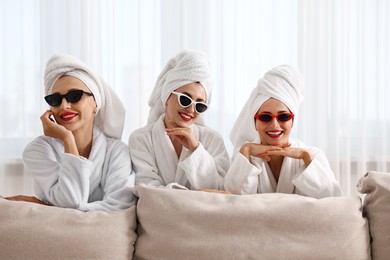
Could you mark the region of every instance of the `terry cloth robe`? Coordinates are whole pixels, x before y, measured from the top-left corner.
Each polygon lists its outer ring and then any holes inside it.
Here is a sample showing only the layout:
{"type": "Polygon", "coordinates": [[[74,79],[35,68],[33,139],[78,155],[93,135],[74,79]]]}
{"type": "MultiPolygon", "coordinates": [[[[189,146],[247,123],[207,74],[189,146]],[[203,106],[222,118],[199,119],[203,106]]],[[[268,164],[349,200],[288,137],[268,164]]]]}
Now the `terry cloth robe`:
{"type": "Polygon", "coordinates": [[[223,179],[229,167],[229,158],[222,137],[215,131],[206,127],[193,124],[191,127],[195,136],[199,141],[199,145],[196,150],[192,152],[183,147],[180,158],[178,158],[172,143],[166,132],[163,120],[164,114],[154,123],[148,125],[133,132],[129,139],[129,143],[132,160],[136,176],[136,184],[145,183],[149,185],[158,187],[163,186],[170,186],[178,184],[189,189],[223,189],[223,179]]]}
{"type": "Polygon", "coordinates": [[[23,155],[24,161],[27,171],[33,176],[35,192],[38,198],[56,206],[78,209],[84,211],[101,210],[105,211],[120,210],[128,208],[135,205],[136,199],[132,192],[135,179],[132,170],[128,146],[120,140],[106,137],[96,126],[93,130],[93,139],[92,148],[88,159],[81,156],[77,156],[64,152],[63,142],[58,139],[46,136],[42,136],[38,137],[26,146],[23,155]]]}
{"type": "Polygon", "coordinates": [[[299,141],[290,140],[292,147],[304,148],[309,150],[313,155],[314,158],[307,168],[302,160],[286,157],[284,158],[278,182],[272,173],[267,162],[259,158],[251,156],[251,163],[241,153],[237,153],[225,178],[225,189],[230,192],[237,194],[276,193],[283,193],[304,195],[309,197],[320,198],[332,196],[341,196],[341,187],[336,180],[325,155],[322,151],[317,148],[307,146],[299,141]]]}

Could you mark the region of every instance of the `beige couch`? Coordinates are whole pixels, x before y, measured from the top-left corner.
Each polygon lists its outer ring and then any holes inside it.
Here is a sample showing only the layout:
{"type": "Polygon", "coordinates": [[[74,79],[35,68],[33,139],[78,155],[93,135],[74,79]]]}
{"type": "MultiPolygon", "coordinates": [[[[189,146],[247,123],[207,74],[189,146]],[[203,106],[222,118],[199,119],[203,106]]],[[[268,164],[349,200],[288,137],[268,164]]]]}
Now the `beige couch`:
{"type": "Polygon", "coordinates": [[[160,189],[140,186],[135,190],[140,198],[136,207],[117,212],[81,212],[77,210],[44,206],[30,203],[6,201],[0,198],[0,259],[245,259],[371,259],[390,259],[390,173],[369,172],[358,184],[359,191],[367,194],[362,205],[360,198],[351,196],[316,199],[295,195],[282,194],[230,195],[192,191],[160,189]]]}

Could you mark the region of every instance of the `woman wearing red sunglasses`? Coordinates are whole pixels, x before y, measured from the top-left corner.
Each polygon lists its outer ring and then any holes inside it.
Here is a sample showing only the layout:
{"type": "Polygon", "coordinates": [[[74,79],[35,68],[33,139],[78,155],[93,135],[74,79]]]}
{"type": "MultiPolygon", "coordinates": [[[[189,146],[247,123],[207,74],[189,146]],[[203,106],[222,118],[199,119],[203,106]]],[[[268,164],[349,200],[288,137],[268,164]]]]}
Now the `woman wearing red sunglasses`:
{"type": "Polygon", "coordinates": [[[225,190],[237,194],[272,193],[277,192],[303,195],[318,198],[341,195],[340,185],[336,180],[325,154],[317,148],[307,146],[301,142],[290,138],[290,134],[298,108],[303,99],[301,92],[303,85],[303,78],[300,72],[291,66],[283,65],[270,70],[259,81],[237,119],[230,136],[234,147],[234,154],[231,166],[225,178],[225,190]]]}
{"type": "Polygon", "coordinates": [[[121,101],[109,86],[97,75],[82,62],[75,57],[65,54],[59,54],[54,56],[48,61],[45,72],[45,99],[50,107],[41,117],[44,135],[38,137],[26,146],[23,155],[24,163],[27,171],[33,176],[35,192],[38,198],[25,196],[18,196],[7,198],[13,200],[21,200],[77,209],[84,211],[101,210],[105,211],[118,210],[128,208],[135,204],[136,200],[133,194],[134,179],[128,146],[120,140],[123,130],[125,111],[121,101]]]}
{"type": "Polygon", "coordinates": [[[159,76],[149,101],[150,111],[147,125],[133,132],[129,139],[129,143],[133,164],[136,174],[136,184],[145,183],[152,186],[163,187],[180,186],[189,189],[223,189],[223,179],[229,166],[229,158],[222,137],[215,131],[204,125],[202,115],[208,107],[212,87],[211,68],[204,53],[186,50],[179,53],[166,64],[159,76]]]}

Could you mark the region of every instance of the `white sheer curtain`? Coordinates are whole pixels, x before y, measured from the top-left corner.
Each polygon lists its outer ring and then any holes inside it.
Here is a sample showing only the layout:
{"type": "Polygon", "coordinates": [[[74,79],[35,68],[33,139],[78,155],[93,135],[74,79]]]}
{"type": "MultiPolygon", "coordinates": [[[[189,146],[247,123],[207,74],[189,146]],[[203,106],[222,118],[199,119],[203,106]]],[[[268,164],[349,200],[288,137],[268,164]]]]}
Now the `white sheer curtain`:
{"type": "Polygon", "coordinates": [[[121,96],[127,110],[126,124],[122,140],[126,142],[130,133],[146,123],[148,112],[147,101],[155,80],[165,62],[181,49],[188,48],[202,50],[208,53],[214,70],[215,82],[212,99],[212,106],[208,114],[208,124],[223,135],[229,152],[233,149],[229,139],[229,133],[235,119],[258,79],[269,69],[283,63],[297,66],[306,77],[305,101],[296,120],[293,135],[310,145],[320,147],[327,155],[345,194],[356,194],[355,185],[358,178],[369,170],[390,171],[390,142],[387,131],[390,125],[390,116],[387,100],[390,90],[389,85],[390,55],[388,51],[390,32],[390,3],[386,0],[321,0],[317,1],[303,0],[137,0],[2,0],[0,4],[0,107],[3,116],[0,129],[0,194],[31,192],[28,176],[18,175],[21,154],[26,143],[42,133],[39,117],[47,107],[43,100],[43,73],[46,60],[55,52],[66,52],[77,56],[99,72],[121,96]]]}

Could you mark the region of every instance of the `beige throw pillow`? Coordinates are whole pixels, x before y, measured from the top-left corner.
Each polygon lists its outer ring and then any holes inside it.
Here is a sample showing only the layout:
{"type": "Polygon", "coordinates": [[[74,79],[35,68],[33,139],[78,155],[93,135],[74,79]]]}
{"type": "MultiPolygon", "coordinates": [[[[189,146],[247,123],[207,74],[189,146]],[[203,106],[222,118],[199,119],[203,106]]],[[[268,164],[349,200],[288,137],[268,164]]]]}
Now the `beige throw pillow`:
{"type": "Polygon", "coordinates": [[[336,197],[317,199],[290,194],[282,194],[278,193],[249,195],[228,195],[198,191],[190,191],[148,187],[140,184],[136,189],[139,199],[137,207],[138,225],[138,237],[135,248],[134,259],[235,259],[369,259],[369,237],[366,219],[362,217],[360,197],[336,197]]]}
{"type": "Polygon", "coordinates": [[[4,199],[0,199],[0,259],[132,259],[134,248],[134,244],[137,237],[135,232],[136,228],[136,208],[134,207],[123,211],[107,212],[100,211],[88,212],[83,212],[79,210],[40,205],[32,203],[9,201],[4,199]]]}
{"type": "Polygon", "coordinates": [[[359,180],[357,189],[362,193],[366,194],[363,204],[364,208],[363,210],[364,216],[368,218],[370,233],[372,241],[371,242],[372,258],[376,260],[386,259],[386,260],[390,258],[390,173],[370,171],[359,180]]]}

